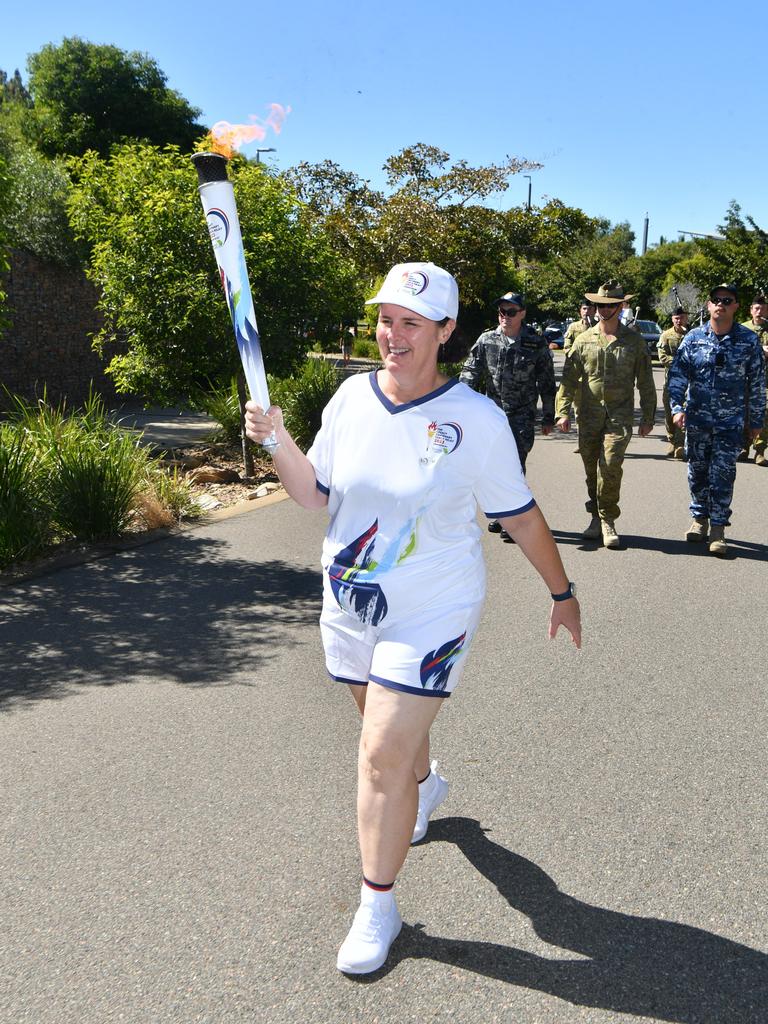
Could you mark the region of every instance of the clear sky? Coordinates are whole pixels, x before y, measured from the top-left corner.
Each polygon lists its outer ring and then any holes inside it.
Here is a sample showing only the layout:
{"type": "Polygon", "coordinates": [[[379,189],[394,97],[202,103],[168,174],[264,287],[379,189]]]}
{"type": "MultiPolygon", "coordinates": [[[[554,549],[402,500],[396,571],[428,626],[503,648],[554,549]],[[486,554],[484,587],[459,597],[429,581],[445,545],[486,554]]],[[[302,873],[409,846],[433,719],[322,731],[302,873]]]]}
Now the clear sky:
{"type": "MultiPolygon", "coordinates": [[[[10,74],[17,66],[26,80],[26,56],[69,35],[150,54],[167,75],[169,85],[202,110],[202,122],[248,123],[250,114],[266,118],[270,102],[292,107],[281,134],[264,139],[278,151],[265,157],[281,168],[329,158],[382,187],[384,158],[417,141],[435,145],[472,164],[496,162],[511,154],[545,164],[531,176],[534,205],[553,197],[615,222],[629,221],[640,244],[646,211],[650,219],[649,242],[676,238],[680,230],[714,233],[732,198],[763,227],[768,229],[765,9],[754,0],[738,0],[726,5],[708,0],[658,0],[600,5],[550,0],[424,0],[420,3],[314,0],[204,2],[169,0],[80,0],[71,5],[52,0],[7,5],[0,42],[0,66],[10,74]]],[[[501,209],[524,203],[529,182],[516,176],[508,192],[493,200],[501,209]]]]}

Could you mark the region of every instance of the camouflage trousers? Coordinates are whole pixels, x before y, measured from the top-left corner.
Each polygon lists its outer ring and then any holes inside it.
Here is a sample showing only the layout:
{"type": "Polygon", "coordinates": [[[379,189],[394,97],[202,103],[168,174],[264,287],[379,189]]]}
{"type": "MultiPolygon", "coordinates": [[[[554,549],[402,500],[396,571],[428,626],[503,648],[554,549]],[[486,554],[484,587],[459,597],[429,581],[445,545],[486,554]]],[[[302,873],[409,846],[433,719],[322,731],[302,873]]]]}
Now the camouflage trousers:
{"type": "Polygon", "coordinates": [[[512,416],[508,416],[508,421],[515,440],[522,469],[525,473],[527,456],[534,444],[534,422],[528,417],[524,418],[512,416]]]}
{"type": "Polygon", "coordinates": [[[582,419],[579,424],[578,437],[579,448],[585,470],[588,497],[586,508],[589,513],[602,519],[615,520],[620,516],[619,499],[623,471],[622,466],[625,453],[632,435],[632,427],[605,421],[598,430],[590,422],[584,423],[582,419]]]}
{"type": "Polygon", "coordinates": [[[738,428],[726,430],[707,429],[689,425],[686,434],[686,452],[688,459],[688,481],[691,497],[690,510],[693,517],[708,517],[713,525],[730,525],[731,503],[737,467],[737,458],[742,447],[742,430],[738,428]]]}
{"type": "Polygon", "coordinates": [[[743,441],[743,450],[749,451],[753,446],[756,453],[765,455],[768,447],[768,422],[757,437],[752,440],[749,423],[745,422],[743,441]]]}
{"type": "Polygon", "coordinates": [[[667,381],[663,387],[662,398],[664,411],[666,435],[668,442],[676,448],[685,446],[685,435],[684,431],[674,424],[672,415],[667,381]]]}

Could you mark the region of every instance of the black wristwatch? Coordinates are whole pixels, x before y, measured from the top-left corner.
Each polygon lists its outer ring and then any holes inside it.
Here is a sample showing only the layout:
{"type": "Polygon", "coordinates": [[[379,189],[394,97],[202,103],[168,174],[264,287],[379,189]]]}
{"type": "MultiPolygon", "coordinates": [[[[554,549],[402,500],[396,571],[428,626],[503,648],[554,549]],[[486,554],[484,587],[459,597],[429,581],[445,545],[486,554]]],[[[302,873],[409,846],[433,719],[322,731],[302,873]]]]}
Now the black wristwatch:
{"type": "Polygon", "coordinates": [[[576,586],[574,582],[569,582],[568,589],[562,593],[558,594],[551,594],[552,600],[558,602],[567,600],[576,596],[576,586]]]}

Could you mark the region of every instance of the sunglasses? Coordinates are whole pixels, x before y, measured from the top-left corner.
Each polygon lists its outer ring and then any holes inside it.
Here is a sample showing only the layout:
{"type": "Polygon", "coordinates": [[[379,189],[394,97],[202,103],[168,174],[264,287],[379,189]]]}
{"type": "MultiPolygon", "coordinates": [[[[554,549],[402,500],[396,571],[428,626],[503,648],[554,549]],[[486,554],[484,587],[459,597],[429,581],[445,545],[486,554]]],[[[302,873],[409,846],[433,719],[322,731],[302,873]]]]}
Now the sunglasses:
{"type": "Polygon", "coordinates": [[[621,303],[596,303],[596,309],[617,309],[620,307],[621,303]]]}
{"type": "Polygon", "coordinates": [[[722,305],[727,307],[736,302],[736,299],[732,297],[717,297],[709,299],[713,305],[722,305]]]}
{"type": "Polygon", "coordinates": [[[499,315],[505,317],[513,317],[517,315],[522,312],[522,309],[511,307],[503,308],[499,307],[499,315]]]}

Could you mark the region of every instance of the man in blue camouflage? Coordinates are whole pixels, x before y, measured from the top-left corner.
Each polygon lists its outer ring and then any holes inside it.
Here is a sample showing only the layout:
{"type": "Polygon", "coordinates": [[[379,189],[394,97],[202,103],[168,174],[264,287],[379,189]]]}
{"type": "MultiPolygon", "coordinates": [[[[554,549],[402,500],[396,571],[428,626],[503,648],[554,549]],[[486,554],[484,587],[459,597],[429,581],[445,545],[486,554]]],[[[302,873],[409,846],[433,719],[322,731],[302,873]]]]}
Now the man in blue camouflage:
{"type": "MultiPolygon", "coordinates": [[[[526,309],[524,297],[518,293],[507,292],[496,301],[499,322],[497,328],[482,333],[470,351],[460,375],[460,380],[493,400],[506,414],[515,439],[522,468],[525,472],[527,456],[534,444],[535,419],[539,395],[542,403],[541,431],[544,435],[551,433],[554,423],[554,407],[556,384],[553,359],[546,340],[524,324],[526,309]]],[[[512,542],[498,522],[492,521],[488,527],[489,531],[500,533],[503,541],[512,542]]]]}
{"type": "Polygon", "coordinates": [[[689,332],[680,344],[669,372],[670,405],[675,425],[686,430],[686,448],[692,520],[685,538],[691,542],[709,541],[709,552],[721,557],[728,554],[723,530],[730,524],[731,504],[738,455],[741,450],[746,414],[752,437],[758,436],[763,426],[766,406],[764,357],[757,334],[734,321],[738,305],[738,290],[733,284],[721,284],[711,290],[708,305],[710,319],[708,323],[689,332]]]}

